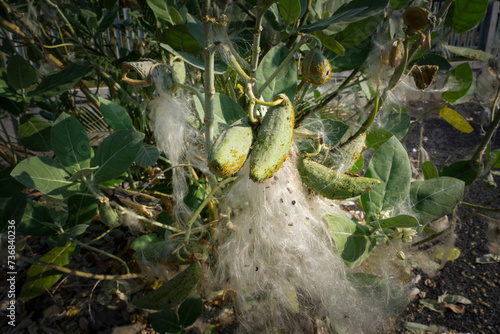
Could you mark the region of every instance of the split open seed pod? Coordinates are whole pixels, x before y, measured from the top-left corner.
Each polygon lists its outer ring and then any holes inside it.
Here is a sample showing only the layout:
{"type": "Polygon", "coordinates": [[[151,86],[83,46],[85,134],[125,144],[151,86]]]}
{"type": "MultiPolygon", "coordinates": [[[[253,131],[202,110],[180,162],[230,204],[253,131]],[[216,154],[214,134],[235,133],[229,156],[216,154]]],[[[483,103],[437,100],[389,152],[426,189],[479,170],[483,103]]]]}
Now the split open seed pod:
{"type": "Polygon", "coordinates": [[[428,17],[428,12],[426,9],[419,7],[409,7],[403,14],[403,20],[405,24],[409,27],[407,32],[408,36],[414,34],[428,26],[427,15],[428,17]]]}

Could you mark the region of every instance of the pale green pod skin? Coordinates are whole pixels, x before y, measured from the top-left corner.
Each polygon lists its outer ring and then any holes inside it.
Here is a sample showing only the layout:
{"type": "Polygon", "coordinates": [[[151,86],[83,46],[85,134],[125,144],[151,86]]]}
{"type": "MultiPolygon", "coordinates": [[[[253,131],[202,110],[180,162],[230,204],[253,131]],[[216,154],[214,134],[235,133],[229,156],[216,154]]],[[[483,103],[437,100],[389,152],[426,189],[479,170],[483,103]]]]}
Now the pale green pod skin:
{"type": "Polygon", "coordinates": [[[109,228],[114,228],[120,226],[121,224],[120,220],[119,220],[117,215],[113,208],[110,206],[109,202],[105,202],[99,209],[99,216],[102,222],[109,228]]]}
{"type": "Polygon", "coordinates": [[[240,170],[247,158],[254,139],[254,132],[248,118],[246,117],[235,122],[222,132],[212,146],[209,152],[208,159],[208,166],[211,172],[217,176],[225,178],[233,175],[240,170]]]}
{"type": "Polygon", "coordinates": [[[277,98],[283,98],[285,102],[279,105],[270,107],[263,119],[258,131],[256,138],[256,143],[252,151],[250,159],[250,178],[255,182],[261,182],[266,180],[273,175],[279,170],[286,159],[292,143],[295,118],[292,104],[285,94],[280,94],[277,98]]]}
{"type": "Polygon", "coordinates": [[[304,183],[314,191],[329,199],[345,199],[358,196],[371,190],[376,186],[380,185],[380,181],[376,179],[357,176],[343,173],[339,173],[325,166],[305,158],[301,158],[298,163],[298,170],[304,183]]]}
{"type": "MultiPolygon", "coordinates": [[[[322,159],[321,163],[327,167],[338,171],[340,167],[343,167],[343,170],[349,171],[354,165],[359,158],[362,151],[366,148],[365,144],[366,134],[364,133],[357,137],[352,141],[346,145],[339,147],[334,148],[330,150],[324,158],[323,157],[319,158],[322,159]]],[[[316,159],[313,160],[320,162],[316,159]]]]}
{"type": "Polygon", "coordinates": [[[319,49],[315,48],[315,49],[309,51],[304,57],[303,61],[301,65],[301,72],[305,80],[315,85],[322,85],[326,83],[330,78],[332,73],[331,65],[327,58],[323,55],[319,49]]]}

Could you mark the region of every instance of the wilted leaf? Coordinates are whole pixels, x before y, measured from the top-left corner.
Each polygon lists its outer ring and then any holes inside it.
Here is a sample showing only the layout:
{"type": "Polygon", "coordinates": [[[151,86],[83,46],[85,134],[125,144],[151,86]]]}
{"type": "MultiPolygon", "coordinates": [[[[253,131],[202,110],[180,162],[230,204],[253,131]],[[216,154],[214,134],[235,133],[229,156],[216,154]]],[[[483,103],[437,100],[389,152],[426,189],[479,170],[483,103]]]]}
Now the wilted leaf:
{"type": "Polygon", "coordinates": [[[449,123],[458,130],[465,133],[471,133],[473,130],[472,126],[465,120],[466,119],[454,110],[446,107],[442,107],[444,108],[441,108],[439,113],[441,117],[442,117],[449,123]]]}

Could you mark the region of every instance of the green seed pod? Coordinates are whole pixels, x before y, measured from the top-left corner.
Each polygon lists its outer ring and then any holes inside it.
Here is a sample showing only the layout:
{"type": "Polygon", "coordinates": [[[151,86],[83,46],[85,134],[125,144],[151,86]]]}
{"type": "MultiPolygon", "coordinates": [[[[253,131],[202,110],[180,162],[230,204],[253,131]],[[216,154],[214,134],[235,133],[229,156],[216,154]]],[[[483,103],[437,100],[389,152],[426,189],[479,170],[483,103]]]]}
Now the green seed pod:
{"type": "Polygon", "coordinates": [[[318,85],[322,85],[326,83],[330,78],[332,73],[331,65],[327,58],[323,56],[323,55],[319,49],[315,48],[307,53],[304,58],[301,67],[301,72],[305,80],[313,84],[318,85]]]}
{"type": "Polygon", "coordinates": [[[222,132],[212,146],[208,156],[208,166],[211,172],[220,177],[229,177],[235,174],[243,165],[246,160],[254,139],[254,135],[253,130],[248,118],[246,117],[235,122],[222,132]]]}
{"type": "Polygon", "coordinates": [[[110,205],[108,201],[100,207],[99,211],[99,215],[102,222],[109,228],[114,228],[120,226],[121,224],[120,220],[119,220],[117,215],[114,210],[110,205]]]}
{"type": "MultiPolygon", "coordinates": [[[[341,170],[349,171],[354,165],[359,158],[361,153],[365,148],[365,144],[366,134],[364,133],[359,136],[349,143],[343,146],[332,149],[328,152],[322,163],[324,165],[334,170],[343,169],[341,170]]],[[[318,159],[313,159],[316,161],[318,159]]]]}
{"type": "Polygon", "coordinates": [[[294,123],[294,110],[291,102],[285,94],[281,94],[275,99],[284,99],[283,103],[279,105],[270,107],[263,119],[262,123],[258,129],[255,146],[251,154],[250,163],[250,178],[255,182],[262,182],[270,177],[279,170],[286,159],[292,143],[294,123]]]}
{"type": "Polygon", "coordinates": [[[316,192],[330,199],[344,199],[358,196],[369,191],[374,187],[379,185],[380,181],[375,179],[357,176],[349,174],[339,173],[335,172],[334,170],[305,158],[301,158],[298,163],[298,170],[304,183],[316,192]]]}

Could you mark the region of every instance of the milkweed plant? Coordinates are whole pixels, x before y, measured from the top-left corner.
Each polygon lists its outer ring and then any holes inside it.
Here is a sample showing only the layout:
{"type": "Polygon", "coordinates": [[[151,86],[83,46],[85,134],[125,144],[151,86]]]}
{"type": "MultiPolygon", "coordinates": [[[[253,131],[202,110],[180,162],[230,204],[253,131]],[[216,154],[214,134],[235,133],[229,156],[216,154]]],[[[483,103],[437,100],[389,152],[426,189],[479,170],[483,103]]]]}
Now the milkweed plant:
{"type": "MultiPolygon", "coordinates": [[[[448,241],[441,263],[430,255],[428,241],[452,239],[456,208],[472,181],[490,180],[500,164],[490,142],[499,124],[500,59],[486,52],[447,45],[447,35],[468,32],[483,20],[489,1],[448,0],[438,3],[416,0],[308,0],[182,1],[140,0],[128,19],[117,23],[118,1],[50,1],[2,1],[0,22],[6,66],[1,69],[1,80],[2,118],[2,215],[16,221],[16,234],[44,240],[47,247],[41,257],[32,257],[29,248],[17,249],[16,261],[30,263],[19,299],[26,302],[54,287],[64,274],[116,282],[116,286],[140,285],[140,289],[122,296],[130,308],[150,310],[152,327],[159,332],[182,333],[203,314],[203,304],[226,309],[239,333],[374,333],[390,331],[390,322],[410,301],[412,267],[436,272],[454,249],[448,241]],[[432,112],[438,113],[459,131],[471,132],[471,126],[452,106],[470,100],[477,85],[477,94],[488,111],[485,133],[469,160],[451,162],[440,170],[422,153],[417,161],[410,161],[404,144],[415,126],[432,112]],[[115,273],[90,273],[67,265],[83,250],[102,254],[120,266],[115,273]],[[442,94],[434,108],[413,121],[405,103],[407,94],[442,94]],[[96,245],[117,228],[127,231],[126,249],[113,254],[96,245]],[[128,48],[114,48],[106,39],[111,28],[126,32],[128,48]],[[482,60],[484,70],[477,80],[468,62],[452,63],[456,59],[482,60]],[[434,230],[432,222],[449,215],[449,228],[443,232],[434,230]],[[85,94],[87,105],[75,103],[77,94],[85,94]],[[8,120],[19,130],[9,133],[8,120]],[[19,47],[6,43],[9,35],[19,47]]],[[[223,326],[215,323],[208,332],[216,333],[223,326]]],[[[7,224],[3,219],[1,229],[7,232],[7,224]]]]}

